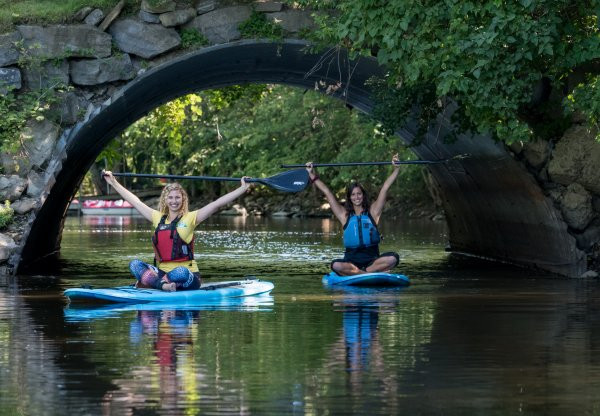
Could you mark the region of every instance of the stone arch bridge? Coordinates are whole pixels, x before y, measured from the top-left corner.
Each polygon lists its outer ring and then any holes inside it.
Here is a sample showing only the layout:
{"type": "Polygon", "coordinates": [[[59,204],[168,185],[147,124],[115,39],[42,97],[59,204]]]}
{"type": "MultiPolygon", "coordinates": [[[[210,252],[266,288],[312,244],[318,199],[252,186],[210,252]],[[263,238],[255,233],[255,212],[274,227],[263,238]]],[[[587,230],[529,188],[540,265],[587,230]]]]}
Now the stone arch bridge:
{"type": "MultiPolygon", "coordinates": [[[[13,169],[7,161],[2,181],[17,177],[9,198],[20,210],[22,230],[4,238],[11,240],[3,248],[5,262],[14,273],[27,273],[40,259],[59,252],[63,225],[69,203],[96,157],[111,140],[131,124],[154,108],[184,94],[206,89],[246,83],[277,83],[312,89],[318,81],[330,85],[341,81],[342,85],[333,95],[359,111],[370,113],[374,106],[365,82],[369,77],[383,74],[375,60],[363,58],[351,63],[340,50],[331,49],[331,55],[307,52],[305,41],[291,39],[279,41],[255,40],[211,41],[218,44],[194,51],[165,53],[156,58],[151,51],[138,49],[135,57],[128,43],[136,26],[145,25],[141,16],[136,21],[118,20],[109,27],[110,35],[97,28],[90,44],[96,56],[70,57],[58,65],[67,66],[66,80],[82,91],[102,97],[102,101],[88,105],[86,115],[63,119],[63,125],[52,124],[41,129],[43,137],[55,135],[56,140],[40,140],[35,146],[49,157],[39,162],[13,162],[13,169]],[[103,52],[106,39],[114,41],[123,53],[111,56],[110,46],[103,52]],[[154,59],[151,69],[144,69],[139,58],[154,59]]],[[[422,159],[444,159],[468,152],[470,158],[429,166],[434,188],[445,211],[449,234],[449,250],[539,269],[566,276],[579,276],[587,270],[586,256],[558,204],[540,185],[540,181],[523,162],[503,145],[488,138],[463,136],[450,145],[440,139],[451,127],[448,114],[441,114],[429,129],[423,142],[413,150],[422,159]]],[[[38,32],[60,39],[64,30],[83,34],[92,29],[74,25],[43,28],[19,27],[17,33],[9,35],[32,43],[38,32]]],[[[151,50],[157,43],[178,39],[172,30],[159,34],[146,33],[144,48],[151,50]]],[[[409,123],[397,133],[410,143],[418,127],[409,123]]],[[[29,85],[42,78],[25,73],[24,78],[29,85]]],[[[62,103],[65,107],[73,103],[73,95],[66,95],[62,103]]],[[[20,69],[5,63],[3,69],[20,69]]],[[[196,20],[203,15],[190,11],[196,20]]],[[[47,67],[45,73],[57,70],[47,67]]],[[[210,21],[219,21],[214,15],[210,21]]]]}

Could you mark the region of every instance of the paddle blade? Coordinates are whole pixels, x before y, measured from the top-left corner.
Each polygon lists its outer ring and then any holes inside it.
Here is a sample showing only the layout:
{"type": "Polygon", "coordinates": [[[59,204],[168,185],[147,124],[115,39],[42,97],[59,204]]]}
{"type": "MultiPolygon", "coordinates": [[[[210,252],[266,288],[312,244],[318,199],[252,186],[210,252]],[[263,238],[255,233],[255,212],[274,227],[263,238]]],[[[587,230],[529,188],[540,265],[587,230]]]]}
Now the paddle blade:
{"type": "Polygon", "coordinates": [[[257,179],[251,180],[253,181],[264,184],[280,191],[287,192],[298,192],[304,190],[307,186],[309,182],[309,176],[306,169],[296,169],[294,170],[289,170],[267,178],[257,179]]]}

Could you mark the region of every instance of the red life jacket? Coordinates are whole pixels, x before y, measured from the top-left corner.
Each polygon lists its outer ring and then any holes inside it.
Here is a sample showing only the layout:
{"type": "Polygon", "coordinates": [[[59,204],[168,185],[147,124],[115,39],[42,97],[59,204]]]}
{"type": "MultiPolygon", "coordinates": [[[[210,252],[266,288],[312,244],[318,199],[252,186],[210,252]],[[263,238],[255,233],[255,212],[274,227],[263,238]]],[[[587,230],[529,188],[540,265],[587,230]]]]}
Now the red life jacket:
{"type": "Polygon", "coordinates": [[[155,253],[155,259],[160,262],[169,261],[182,262],[195,259],[193,251],[194,239],[188,244],[182,240],[177,231],[177,225],[181,217],[178,217],[169,224],[164,224],[168,215],[164,215],[157,226],[154,234],[152,238],[152,242],[155,253]]]}

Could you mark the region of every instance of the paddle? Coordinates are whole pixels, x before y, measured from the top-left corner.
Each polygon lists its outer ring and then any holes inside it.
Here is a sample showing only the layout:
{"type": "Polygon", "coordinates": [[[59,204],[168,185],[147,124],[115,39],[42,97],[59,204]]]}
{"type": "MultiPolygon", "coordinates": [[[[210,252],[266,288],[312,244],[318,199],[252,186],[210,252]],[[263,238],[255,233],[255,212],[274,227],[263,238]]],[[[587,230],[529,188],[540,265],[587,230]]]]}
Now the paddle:
{"type": "MultiPolygon", "coordinates": [[[[259,183],[273,188],[279,191],[286,192],[299,192],[306,188],[309,181],[307,169],[296,169],[283,172],[273,176],[265,178],[248,178],[245,182],[252,183],[259,183]]],[[[133,173],[112,173],[116,177],[131,177],[154,178],[161,178],[183,180],[197,180],[220,181],[235,181],[239,182],[242,178],[207,176],[193,176],[179,175],[157,174],[133,173]]]]}
{"type": "MultiPolygon", "coordinates": [[[[433,160],[426,160],[398,161],[394,162],[390,161],[368,162],[351,162],[329,163],[313,163],[312,166],[315,167],[328,167],[351,166],[360,166],[383,165],[388,165],[395,164],[393,165],[412,164],[433,164],[446,163],[453,160],[459,160],[464,159],[471,156],[467,154],[460,154],[447,159],[433,160]]],[[[306,167],[306,164],[283,164],[279,166],[282,168],[289,168],[306,167]]]]}

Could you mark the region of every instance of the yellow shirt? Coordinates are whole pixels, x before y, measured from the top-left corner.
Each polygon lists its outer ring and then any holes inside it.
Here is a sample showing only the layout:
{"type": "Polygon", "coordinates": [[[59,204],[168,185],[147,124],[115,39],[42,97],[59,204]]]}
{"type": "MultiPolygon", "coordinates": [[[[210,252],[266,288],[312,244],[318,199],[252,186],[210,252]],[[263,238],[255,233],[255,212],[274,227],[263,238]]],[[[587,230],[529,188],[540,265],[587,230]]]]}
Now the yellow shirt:
{"type": "MultiPolygon", "coordinates": [[[[192,211],[184,215],[179,221],[177,225],[177,231],[181,239],[188,244],[194,239],[194,231],[197,225],[196,220],[197,211],[192,211]]],[[[192,272],[199,272],[197,264],[195,260],[192,260],[180,262],[167,261],[162,263],[157,261],[157,267],[165,272],[169,272],[175,268],[182,266],[187,268],[192,272]]],[[[152,221],[154,229],[159,225],[162,215],[158,210],[153,210],[152,215],[152,221]]],[[[171,224],[167,217],[164,224],[171,224]]]]}

